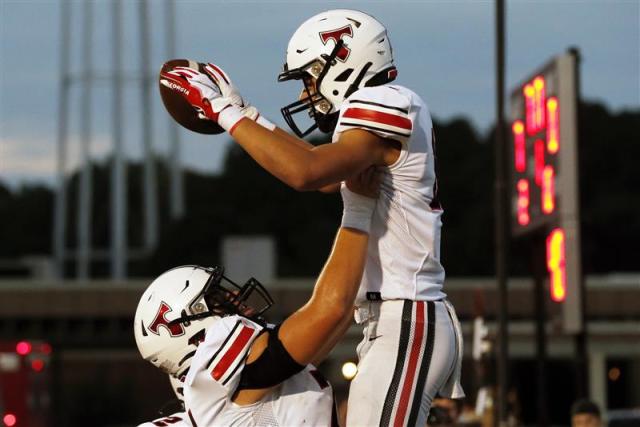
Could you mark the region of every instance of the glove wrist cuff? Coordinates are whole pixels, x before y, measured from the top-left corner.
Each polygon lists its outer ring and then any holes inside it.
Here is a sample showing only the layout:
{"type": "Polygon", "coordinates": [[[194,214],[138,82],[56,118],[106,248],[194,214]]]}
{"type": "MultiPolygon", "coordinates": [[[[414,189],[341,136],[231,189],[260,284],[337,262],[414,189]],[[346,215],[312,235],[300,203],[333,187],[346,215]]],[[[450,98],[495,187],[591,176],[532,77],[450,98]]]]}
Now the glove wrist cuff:
{"type": "MultiPolygon", "coordinates": [[[[218,124],[232,135],[236,127],[243,118],[253,119],[252,117],[248,116],[244,110],[239,107],[231,104],[220,112],[218,118],[218,124]]],[[[276,125],[258,113],[258,117],[254,119],[256,123],[271,131],[275,129],[276,125]]]]}
{"type": "Polygon", "coordinates": [[[276,125],[261,115],[260,114],[256,120],[256,123],[259,124],[269,130],[272,131],[276,128],[276,125]]]}
{"type": "Polygon", "coordinates": [[[220,126],[228,132],[232,133],[233,129],[238,123],[241,119],[245,118],[244,114],[240,108],[234,105],[230,105],[222,110],[219,114],[217,121],[220,126]]]}

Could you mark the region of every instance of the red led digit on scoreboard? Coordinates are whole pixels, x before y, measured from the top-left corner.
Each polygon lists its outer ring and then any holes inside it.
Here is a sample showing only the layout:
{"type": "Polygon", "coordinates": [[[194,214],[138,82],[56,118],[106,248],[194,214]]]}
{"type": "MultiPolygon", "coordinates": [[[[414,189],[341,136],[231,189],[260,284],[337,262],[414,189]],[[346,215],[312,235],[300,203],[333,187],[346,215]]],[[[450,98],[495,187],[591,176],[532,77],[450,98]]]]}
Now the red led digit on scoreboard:
{"type": "Polygon", "coordinates": [[[513,124],[512,129],[514,137],[514,152],[515,170],[521,173],[525,171],[526,165],[526,149],[525,142],[524,125],[522,121],[516,120],[513,124]]]}
{"type": "Polygon", "coordinates": [[[525,115],[526,129],[528,134],[531,135],[535,133],[535,90],[533,84],[529,83],[524,86],[523,92],[525,100],[525,115]]]}
{"type": "Polygon", "coordinates": [[[566,296],[566,270],[565,247],[565,235],[563,229],[557,227],[547,236],[546,245],[546,250],[547,268],[550,275],[550,291],[552,300],[556,302],[563,302],[566,296]]]}
{"type": "Polygon", "coordinates": [[[535,182],[538,186],[542,186],[543,180],[543,173],[545,166],[545,143],[541,139],[537,139],[534,144],[534,176],[535,182]]]}
{"type": "Polygon", "coordinates": [[[542,186],[541,190],[542,204],[542,210],[544,214],[549,214],[553,212],[555,208],[555,173],[553,167],[549,165],[544,167],[542,174],[542,186]]]}
{"type": "Polygon", "coordinates": [[[536,125],[535,128],[537,132],[545,128],[546,124],[545,122],[546,98],[546,90],[544,78],[539,76],[534,79],[533,84],[535,92],[535,121],[536,125]]]}
{"type": "Polygon", "coordinates": [[[541,76],[537,76],[530,82],[526,84],[523,89],[523,93],[525,100],[525,107],[526,129],[528,135],[533,135],[545,128],[546,124],[546,86],[544,78],[541,76]]]}
{"type": "Polygon", "coordinates": [[[551,96],[547,101],[547,147],[547,151],[551,154],[556,154],[559,149],[559,108],[557,98],[551,96]]]}
{"type": "Polygon", "coordinates": [[[529,210],[530,202],[529,182],[525,179],[520,179],[517,184],[518,197],[517,200],[517,220],[520,225],[525,226],[529,224],[530,220],[529,210]]]}

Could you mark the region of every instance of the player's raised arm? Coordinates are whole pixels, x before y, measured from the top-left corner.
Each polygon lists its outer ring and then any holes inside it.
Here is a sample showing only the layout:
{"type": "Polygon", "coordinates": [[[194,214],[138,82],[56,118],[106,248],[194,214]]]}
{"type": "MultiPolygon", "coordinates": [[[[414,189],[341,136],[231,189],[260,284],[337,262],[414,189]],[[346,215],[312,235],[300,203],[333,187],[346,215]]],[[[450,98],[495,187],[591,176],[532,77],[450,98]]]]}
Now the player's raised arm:
{"type": "MultiPolygon", "coordinates": [[[[290,316],[274,330],[262,335],[253,343],[238,391],[234,397],[234,402],[241,404],[249,404],[260,399],[270,391],[266,385],[272,386],[303,369],[305,365],[316,361],[327,353],[340,338],[345,329],[345,324],[352,318],[354,302],[361,279],[365,263],[371,217],[375,206],[375,199],[350,191],[346,184],[341,189],[344,205],[344,210],[342,222],[329,257],[316,283],[312,296],[306,304],[290,316]],[[265,372],[265,367],[270,367],[270,372],[265,372]]],[[[370,168],[350,182],[348,186],[374,197],[380,182],[374,168],[370,168]]]]}
{"type": "Polygon", "coordinates": [[[384,141],[380,136],[362,129],[353,129],[343,133],[338,144],[326,144],[316,147],[278,128],[259,114],[256,109],[242,99],[227,74],[214,64],[209,64],[204,67],[205,73],[181,67],[165,74],[163,78],[171,81],[176,89],[199,113],[202,120],[210,120],[218,124],[230,134],[239,145],[265,169],[291,187],[300,191],[317,190],[331,184],[338,183],[355,175],[370,166],[390,164],[394,159],[389,160],[389,149],[400,150],[384,141]]]}
{"type": "Polygon", "coordinates": [[[271,132],[249,120],[243,120],[234,131],[232,136],[262,167],[293,188],[300,191],[316,190],[324,186],[345,180],[373,165],[383,165],[384,146],[379,137],[363,130],[353,130],[337,144],[326,144],[311,148],[302,147],[281,136],[278,132],[271,132]]]}

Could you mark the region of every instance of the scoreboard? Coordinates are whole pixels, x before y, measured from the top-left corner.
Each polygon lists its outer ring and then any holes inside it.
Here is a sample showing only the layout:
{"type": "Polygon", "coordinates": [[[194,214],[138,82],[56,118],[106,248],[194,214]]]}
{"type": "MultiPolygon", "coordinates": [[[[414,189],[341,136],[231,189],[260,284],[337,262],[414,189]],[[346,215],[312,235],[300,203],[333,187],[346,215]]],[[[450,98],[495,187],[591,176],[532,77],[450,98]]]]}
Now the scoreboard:
{"type": "Polygon", "coordinates": [[[520,84],[512,91],[510,100],[511,160],[511,221],[512,235],[516,237],[544,233],[545,237],[546,265],[549,275],[550,298],[555,302],[563,304],[563,327],[566,332],[579,332],[582,328],[580,287],[581,279],[579,222],[577,111],[577,52],[571,51],[553,58],[520,84]]]}

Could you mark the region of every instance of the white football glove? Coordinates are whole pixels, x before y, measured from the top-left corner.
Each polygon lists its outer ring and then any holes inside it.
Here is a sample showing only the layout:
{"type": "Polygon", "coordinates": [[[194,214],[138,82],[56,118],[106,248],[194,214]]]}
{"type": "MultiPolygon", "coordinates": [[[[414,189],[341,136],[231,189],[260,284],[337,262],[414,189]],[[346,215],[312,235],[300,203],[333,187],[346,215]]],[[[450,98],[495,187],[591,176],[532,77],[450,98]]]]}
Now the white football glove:
{"type": "Polygon", "coordinates": [[[268,127],[265,123],[271,123],[261,117],[257,109],[244,101],[237,89],[233,84],[227,74],[214,64],[210,63],[204,66],[205,74],[187,67],[176,67],[166,74],[185,79],[193,95],[184,97],[198,112],[199,118],[214,121],[230,133],[235,126],[242,118],[246,117],[268,127]]]}

